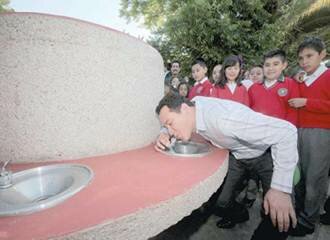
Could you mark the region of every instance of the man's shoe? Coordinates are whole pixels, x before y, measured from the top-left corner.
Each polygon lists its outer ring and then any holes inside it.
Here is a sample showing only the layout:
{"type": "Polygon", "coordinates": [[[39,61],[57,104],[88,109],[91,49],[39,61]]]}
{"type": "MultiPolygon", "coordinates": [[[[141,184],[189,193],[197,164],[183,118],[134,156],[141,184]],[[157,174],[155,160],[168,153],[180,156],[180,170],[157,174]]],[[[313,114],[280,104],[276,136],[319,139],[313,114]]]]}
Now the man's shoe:
{"type": "Polygon", "coordinates": [[[243,204],[246,206],[244,207],[251,208],[255,201],[255,199],[251,199],[245,198],[243,202],[243,204]]]}
{"type": "Polygon", "coordinates": [[[216,224],[217,227],[219,228],[228,229],[232,228],[237,224],[235,223],[230,220],[225,218],[221,218],[216,224]]]}
{"type": "Polygon", "coordinates": [[[222,228],[227,229],[233,228],[237,223],[242,223],[249,220],[249,216],[248,211],[238,218],[231,218],[231,219],[224,217],[219,220],[216,224],[218,228],[222,228]]]}
{"type": "Polygon", "coordinates": [[[327,213],[320,215],[320,222],[324,225],[330,225],[330,213],[327,212],[327,213]]]}
{"type": "Polygon", "coordinates": [[[297,228],[291,228],[289,231],[289,235],[294,236],[305,236],[305,235],[314,233],[314,229],[311,229],[304,226],[298,223],[296,227],[297,228]]]}

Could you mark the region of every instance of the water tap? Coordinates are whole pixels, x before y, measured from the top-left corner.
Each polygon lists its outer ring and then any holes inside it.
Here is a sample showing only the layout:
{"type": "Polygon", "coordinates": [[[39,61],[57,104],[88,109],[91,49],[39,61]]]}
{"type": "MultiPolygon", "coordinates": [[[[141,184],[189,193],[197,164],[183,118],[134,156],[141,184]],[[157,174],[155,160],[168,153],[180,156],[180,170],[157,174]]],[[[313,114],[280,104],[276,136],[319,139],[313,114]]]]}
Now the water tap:
{"type": "Polygon", "coordinates": [[[11,186],[12,184],[12,172],[8,170],[6,170],[6,166],[10,163],[11,160],[6,160],[8,161],[5,161],[1,169],[0,174],[0,189],[3,188],[7,188],[11,186]]]}

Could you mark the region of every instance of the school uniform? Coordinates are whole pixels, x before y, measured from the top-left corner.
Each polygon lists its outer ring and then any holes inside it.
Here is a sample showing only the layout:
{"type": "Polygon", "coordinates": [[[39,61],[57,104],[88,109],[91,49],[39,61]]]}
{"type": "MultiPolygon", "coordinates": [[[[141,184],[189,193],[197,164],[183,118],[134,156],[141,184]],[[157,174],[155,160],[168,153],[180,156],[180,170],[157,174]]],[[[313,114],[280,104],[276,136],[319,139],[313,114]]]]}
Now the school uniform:
{"type": "Polygon", "coordinates": [[[236,83],[232,84],[225,84],[224,89],[219,86],[213,86],[210,91],[210,97],[212,97],[230,100],[241,103],[247,106],[249,106],[249,98],[248,93],[246,89],[247,88],[242,85],[237,85],[236,83]]]}
{"type": "Polygon", "coordinates": [[[289,106],[288,101],[290,99],[299,97],[299,87],[297,82],[290,78],[282,77],[271,85],[272,86],[267,86],[267,82],[265,81],[262,83],[255,83],[249,88],[248,93],[250,100],[250,106],[253,110],[264,114],[269,116],[276,117],[281,119],[286,120],[297,126],[298,122],[298,110],[289,106]]]}
{"type": "Polygon", "coordinates": [[[212,87],[212,83],[209,81],[207,77],[206,77],[200,81],[195,83],[194,85],[190,90],[188,95],[188,99],[190,100],[196,96],[209,96],[210,90],[212,87]]]}
{"type": "Polygon", "coordinates": [[[319,218],[319,210],[327,191],[327,182],[330,165],[330,70],[323,65],[321,65],[312,75],[304,77],[304,82],[299,85],[301,97],[307,99],[306,105],[299,109],[299,128],[298,132],[299,160],[299,165],[301,172],[301,180],[295,189],[296,193],[296,203],[298,211],[297,215],[298,223],[310,230],[314,230],[315,225],[319,218]]]}

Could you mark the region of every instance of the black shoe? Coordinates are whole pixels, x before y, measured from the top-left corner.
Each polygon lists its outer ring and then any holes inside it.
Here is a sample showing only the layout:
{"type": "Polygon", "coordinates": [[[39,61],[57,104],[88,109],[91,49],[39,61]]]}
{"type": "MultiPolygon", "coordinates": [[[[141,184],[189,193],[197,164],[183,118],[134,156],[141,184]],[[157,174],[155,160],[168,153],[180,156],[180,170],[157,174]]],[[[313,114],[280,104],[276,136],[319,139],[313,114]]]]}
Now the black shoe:
{"type": "Polygon", "coordinates": [[[264,216],[262,219],[262,220],[258,226],[255,230],[250,240],[286,240],[288,237],[288,233],[286,232],[279,232],[277,228],[273,226],[272,221],[271,221],[269,216],[264,216]]]}
{"type": "Polygon", "coordinates": [[[320,222],[324,225],[330,225],[330,213],[327,213],[320,215],[320,222]]]}
{"type": "Polygon", "coordinates": [[[242,223],[249,220],[249,216],[248,212],[245,212],[243,215],[238,218],[239,217],[229,219],[229,218],[224,217],[219,220],[216,224],[218,228],[222,228],[227,229],[233,228],[237,223],[242,223]]]}
{"type": "Polygon", "coordinates": [[[232,228],[237,224],[235,223],[230,220],[225,218],[221,218],[216,224],[217,227],[220,228],[228,229],[232,228]]]}
{"type": "Polygon", "coordinates": [[[296,227],[297,228],[291,228],[289,231],[289,235],[294,236],[305,236],[305,235],[314,233],[314,228],[312,229],[306,227],[298,223],[296,227]]]}
{"type": "Polygon", "coordinates": [[[251,199],[245,198],[243,202],[243,204],[246,206],[244,207],[251,208],[255,201],[255,199],[251,199]]]}
{"type": "Polygon", "coordinates": [[[226,216],[228,214],[226,209],[221,207],[217,207],[217,205],[213,210],[213,214],[217,216],[222,218],[226,216]]]}

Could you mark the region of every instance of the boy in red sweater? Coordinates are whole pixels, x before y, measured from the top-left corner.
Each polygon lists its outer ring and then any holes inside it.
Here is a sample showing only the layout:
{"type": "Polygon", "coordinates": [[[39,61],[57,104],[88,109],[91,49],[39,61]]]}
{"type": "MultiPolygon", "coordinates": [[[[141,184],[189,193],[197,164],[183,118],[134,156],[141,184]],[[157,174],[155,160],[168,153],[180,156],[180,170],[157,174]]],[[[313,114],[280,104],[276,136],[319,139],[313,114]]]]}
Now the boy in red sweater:
{"type": "Polygon", "coordinates": [[[288,102],[289,99],[299,97],[299,88],[297,82],[287,77],[284,77],[283,72],[287,66],[286,55],[284,51],[277,49],[278,50],[273,50],[265,54],[263,58],[263,62],[264,80],[260,83],[256,83],[251,86],[248,91],[250,102],[250,106],[253,110],[270,116],[279,118],[290,122],[295,125],[297,125],[298,119],[298,113],[296,109],[291,107],[288,102]]]}
{"type": "Polygon", "coordinates": [[[190,89],[188,96],[188,98],[190,101],[193,97],[198,96],[209,96],[210,90],[212,87],[212,85],[207,76],[207,67],[205,62],[201,59],[197,59],[193,65],[192,68],[192,76],[195,81],[195,82],[194,86],[190,89]]]}
{"type": "Polygon", "coordinates": [[[295,98],[288,100],[291,106],[299,109],[299,129],[298,133],[299,161],[299,165],[301,172],[301,180],[296,187],[296,203],[298,224],[296,228],[291,231],[291,235],[296,236],[303,236],[314,232],[315,225],[319,218],[319,211],[327,190],[327,181],[330,164],[330,70],[325,67],[321,62],[326,55],[326,49],[323,41],[315,37],[308,37],[298,46],[298,59],[300,67],[305,71],[304,82],[299,84],[301,98],[295,98]]]}

